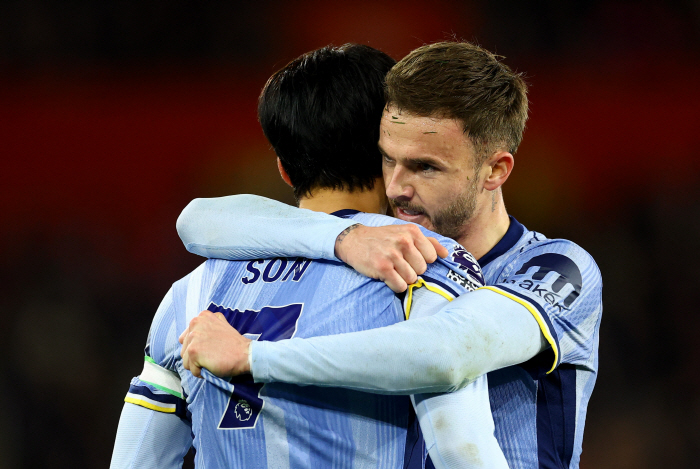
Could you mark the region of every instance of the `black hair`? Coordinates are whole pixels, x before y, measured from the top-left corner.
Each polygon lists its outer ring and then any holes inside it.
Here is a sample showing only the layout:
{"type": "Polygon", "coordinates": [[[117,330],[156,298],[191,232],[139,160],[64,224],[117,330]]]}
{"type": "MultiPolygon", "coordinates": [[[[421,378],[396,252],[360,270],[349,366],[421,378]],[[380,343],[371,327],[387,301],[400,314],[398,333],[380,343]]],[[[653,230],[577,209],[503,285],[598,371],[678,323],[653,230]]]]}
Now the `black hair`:
{"type": "Polygon", "coordinates": [[[339,47],[328,46],[307,53],[292,61],[270,78],[263,89],[259,98],[258,115],[264,134],[270,142],[292,182],[296,199],[309,195],[315,188],[328,188],[341,190],[372,189],[376,178],[381,177],[381,157],[378,151],[379,126],[385,104],[384,89],[385,76],[396,61],[379,50],[364,45],[346,44],[339,47]]]}

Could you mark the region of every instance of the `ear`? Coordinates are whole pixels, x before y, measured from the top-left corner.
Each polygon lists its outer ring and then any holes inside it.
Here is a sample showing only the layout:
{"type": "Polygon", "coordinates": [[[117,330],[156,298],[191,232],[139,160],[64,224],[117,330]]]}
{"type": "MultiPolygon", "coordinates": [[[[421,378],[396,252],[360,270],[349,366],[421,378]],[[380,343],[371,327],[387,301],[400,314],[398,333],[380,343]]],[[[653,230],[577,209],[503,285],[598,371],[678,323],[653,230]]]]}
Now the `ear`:
{"type": "Polygon", "coordinates": [[[294,187],[289,176],[283,166],[278,156],[277,161],[277,163],[278,169],[282,178],[286,184],[287,183],[290,187],[294,187]]]}
{"type": "Polygon", "coordinates": [[[491,156],[485,163],[490,169],[490,173],[487,174],[484,180],[484,188],[489,191],[492,191],[497,189],[503,185],[511,173],[514,165],[514,158],[511,153],[504,151],[498,151],[491,156]]]}

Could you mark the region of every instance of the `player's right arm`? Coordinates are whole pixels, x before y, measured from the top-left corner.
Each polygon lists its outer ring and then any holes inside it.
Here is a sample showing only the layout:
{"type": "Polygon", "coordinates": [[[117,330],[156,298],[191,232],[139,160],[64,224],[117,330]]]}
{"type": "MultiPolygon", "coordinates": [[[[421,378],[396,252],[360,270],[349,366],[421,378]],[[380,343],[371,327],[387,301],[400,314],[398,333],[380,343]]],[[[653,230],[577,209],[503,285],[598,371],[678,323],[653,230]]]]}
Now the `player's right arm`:
{"type": "Polygon", "coordinates": [[[425,238],[416,225],[408,224],[375,227],[363,226],[352,220],[294,207],[259,196],[244,195],[192,200],[177,219],[177,231],[188,251],[209,258],[240,260],[279,257],[303,257],[315,259],[342,260],[364,275],[383,281],[394,291],[401,292],[426,270],[426,263],[434,262],[439,254],[443,258],[447,253],[434,238],[425,238]]]}
{"type": "Polygon", "coordinates": [[[192,444],[192,432],[187,413],[185,397],[175,365],[177,358],[177,343],[174,334],[175,323],[174,319],[176,306],[173,301],[173,290],[171,289],[164,299],[155,315],[147,343],[143,369],[140,375],[132,380],[126,396],[117,432],[110,468],[181,468],[184,458],[192,444]]]}

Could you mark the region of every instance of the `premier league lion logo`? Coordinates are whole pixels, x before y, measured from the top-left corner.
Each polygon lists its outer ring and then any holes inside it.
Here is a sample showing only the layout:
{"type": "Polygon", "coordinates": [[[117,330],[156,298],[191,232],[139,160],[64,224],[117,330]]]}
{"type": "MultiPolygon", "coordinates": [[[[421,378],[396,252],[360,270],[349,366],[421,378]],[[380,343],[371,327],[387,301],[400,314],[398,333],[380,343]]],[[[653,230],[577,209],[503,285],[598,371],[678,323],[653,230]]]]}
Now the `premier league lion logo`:
{"type": "Polygon", "coordinates": [[[481,269],[478,263],[473,256],[460,245],[455,245],[452,257],[453,262],[457,263],[460,269],[467,272],[477,279],[481,279],[482,277],[481,269]]]}
{"type": "Polygon", "coordinates": [[[240,399],[234,409],[236,418],[241,421],[246,421],[251,418],[253,413],[250,404],[244,399],[240,399]]]}

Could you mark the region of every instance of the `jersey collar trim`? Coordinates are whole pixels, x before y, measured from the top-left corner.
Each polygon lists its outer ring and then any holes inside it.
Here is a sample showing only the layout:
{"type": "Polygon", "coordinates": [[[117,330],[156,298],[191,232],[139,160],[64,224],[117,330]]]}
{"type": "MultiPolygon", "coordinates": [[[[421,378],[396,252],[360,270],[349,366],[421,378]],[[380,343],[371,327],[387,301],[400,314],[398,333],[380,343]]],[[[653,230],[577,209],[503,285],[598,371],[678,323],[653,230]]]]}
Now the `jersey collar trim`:
{"type": "Polygon", "coordinates": [[[509,216],[510,224],[506,233],[500,241],[486,254],[478,260],[480,266],[483,268],[489,263],[507,252],[515,245],[525,232],[525,227],[516,220],[513,216],[509,216]]]}
{"type": "Polygon", "coordinates": [[[342,209],[331,213],[331,215],[341,218],[348,218],[355,214],[360,213],[360,211],[352,209],[342,209]]]}

